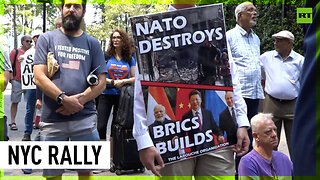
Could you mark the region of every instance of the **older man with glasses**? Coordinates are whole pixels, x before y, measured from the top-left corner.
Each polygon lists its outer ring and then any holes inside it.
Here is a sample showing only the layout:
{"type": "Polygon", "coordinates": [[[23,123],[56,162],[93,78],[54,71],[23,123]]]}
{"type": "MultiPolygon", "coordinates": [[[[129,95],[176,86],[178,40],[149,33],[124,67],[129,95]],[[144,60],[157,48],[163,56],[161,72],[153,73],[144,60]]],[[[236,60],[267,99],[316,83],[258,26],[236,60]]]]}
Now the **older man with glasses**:
{"type": "MultiPolygon", "coordinates": [[[[264,99],[263,89],[261,83],[261,70],[259,56],[260,58],[260,39],[251,28],[255,26],[257,22],[257,17],[258,15],[256,7],[250,2],[245,2],[238,5],[235,10],[235,14],[237,25],[226,33],[228,47],[230,68],[233,82],[234,94],[234,100],[236,108],[236,112],[237,122],[250,119],[257,114],[260,99],[264,99]],[[246,101],[239,106],[239,101],[246,101]]],[[[252,142],[251,129],[248,129],[248,133],[250,140],[249,152],[252,148],[252,142]]],[[[236,167],[238,164],[241,157],[236,157],[236,167]]]]}
{"type": "Polygon", "coordinates": [[[26,35],[21,38],[21,42],[22,46],[21,48],[13,49],[10,54],[10,59],[13,71],[13,76],[10,80],[11,84],[12,84],[11,101],[12,102],[11,107],[11,122],[9,125],[11,130],[18,130],[17,125],[16,127],[15,119],[17,112],[18,104],[21,100],[21,98],[23,91],[21,87],[21,75],[20,62],[24,59],[22,55],[29,49],[30,49],[32,42],[32,38],[28,35],[26,35]]]}

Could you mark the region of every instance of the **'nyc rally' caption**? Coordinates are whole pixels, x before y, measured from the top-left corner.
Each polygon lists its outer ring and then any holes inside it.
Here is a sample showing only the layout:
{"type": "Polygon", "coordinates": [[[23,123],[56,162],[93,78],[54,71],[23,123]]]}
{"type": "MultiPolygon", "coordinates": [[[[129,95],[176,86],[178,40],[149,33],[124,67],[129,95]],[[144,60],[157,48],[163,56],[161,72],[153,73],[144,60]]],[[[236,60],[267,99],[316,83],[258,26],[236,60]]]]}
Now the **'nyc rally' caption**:
{"type": "Polygon", "coordinates": [[[109,154],[110,146],[110,142],[89,142],[85,141],[77,142],[71,142],[67,141],[61,142],[38,142],[17,142],[10,141],[6,142],[0,142],[0,154],[2,154],[4,158],[0,161],[0,169],[19,169],[23,168],[42,169],[64,169],[66,168],[71,169],[105,169],[110,168],[110,158],[109,154]]]}

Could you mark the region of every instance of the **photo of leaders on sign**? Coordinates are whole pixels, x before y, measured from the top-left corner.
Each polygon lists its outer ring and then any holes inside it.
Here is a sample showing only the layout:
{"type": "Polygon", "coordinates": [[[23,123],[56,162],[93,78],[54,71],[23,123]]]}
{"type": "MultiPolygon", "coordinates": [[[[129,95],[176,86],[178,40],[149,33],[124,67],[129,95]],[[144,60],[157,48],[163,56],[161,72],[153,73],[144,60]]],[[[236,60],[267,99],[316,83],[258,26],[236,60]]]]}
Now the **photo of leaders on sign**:
{"type": "Polygon", "coordinates": [[[228,59],[222,4],[218,4],[149,15],[135,17],[131,18],[133,35],[136,47],[137,63],[139,70],[147,114],[147,122],[150,136],[155,146],[161,155],[165,163],[169,163],[201,155],[208,152],[223,148],[236,143],[237,124],[233,104],[232,84],[228,59]]]}
{"type": "Polygon", "coordinates": [[[146,98],[147,104],[147,122],[150,136],[163,159],[165,163],[173,162],[179,160],[196,156],[237,143],[236,142],[237,124],[235,120],[235,113],[233,107],[233,95],[232,91],[205,90],[201,89],[191,89],[167,87],[144,86],[144,92],[147,92],[146,98]]]}
{"type": "Polygon", "coordinates": [[[203,6],[195,8],[141,16],[131,18],[132,28],[137,50],[138,65],[143,81],[190,84],[196,84],[222,86],[231,86],[231,77],[228,68],[228,59],[226,55],[227,51],[224,21],[223,8],[222,4],[217,5],[203,6]]]}

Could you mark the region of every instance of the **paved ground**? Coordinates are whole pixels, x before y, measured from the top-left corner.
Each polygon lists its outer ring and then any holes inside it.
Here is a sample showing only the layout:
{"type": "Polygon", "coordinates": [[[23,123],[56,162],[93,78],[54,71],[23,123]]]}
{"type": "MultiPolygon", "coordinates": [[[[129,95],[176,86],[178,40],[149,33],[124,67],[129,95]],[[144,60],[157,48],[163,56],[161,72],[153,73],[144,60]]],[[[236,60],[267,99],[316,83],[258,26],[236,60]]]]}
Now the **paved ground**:
{"type": "MultiPolygon", "coordinates": [[[[16,119],[16,123],[18,128],[18,131],[13,131],[9,130],[8,132],[10,139],[10,141],[19,141],[22,139],[24,130],[24,121],[25,109],[26,103],[22,100],[18,107],[18,111],[16,119]]],[[[4,91],[5,109],[4,107],[5,113],[8,117],[8,123],[10,123],[10,93],[11,85],[10,83],[5,92],[4,91]]],[[[284,132],[282,130],[282,134],[279,147],[279,150],[287,155],[289,155],[286,143],[285,138],[284,132]]],[[[18,170],[5,170],[5,176],[25,176],[21,170],[17,169],[18,170]]],[[[149,176],[153,174],[149,171],[145,171],[144,173],[131,173],[125,175],[134,176],[149,176]]],[[[42,174],[42,170],[33,170],[32,174],[28,175],[29,176],[41,176],[42,174]]],[[[99,176],[115,176],[115,174],[110,172],[110,171],[100,173],[96,175],[99,176]]],[[[75,176],[77,172],[69,171],[65,171],[67,172],[63,175],[66,176],[75,176]]],[[[32,140],[34,137],[36,133],[37,135],[38,131],[39,130],[35,130],[32,134],[32,140]]]]}

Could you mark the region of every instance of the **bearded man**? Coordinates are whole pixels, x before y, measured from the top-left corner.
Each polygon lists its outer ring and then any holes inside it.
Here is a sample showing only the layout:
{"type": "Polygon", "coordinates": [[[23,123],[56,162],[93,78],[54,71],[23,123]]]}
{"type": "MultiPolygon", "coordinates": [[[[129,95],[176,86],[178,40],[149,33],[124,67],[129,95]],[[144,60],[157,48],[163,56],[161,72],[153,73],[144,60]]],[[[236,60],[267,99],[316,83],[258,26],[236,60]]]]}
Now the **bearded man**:
{"type": "MultiPolygon", "coordinates": [[[[80,28],[81,20],[85,14],[86,4],[85,0],[67,0],[61,5],[62,19],[62,27],[46,33],[40,36],[37,43],[36,51],[34,61],[34,76],[36,85],[43,91],[43,105],[41,128],[41,141],[99,141],[99,136],[96,127],[97,115],[93,99],[97,97],[105,88],[107,71],[102,50],[99,42],[94,38],[83,32],[80,28]],[[59,69],[50,79],[48,75],[47,56],[48,52],[52,52],[59,65],[59,69]],[[87,81],[87,76],[95,69],[94,73],[99,81],[98,85],[90,85],[87,81]]],[[[55,170],[57,169],[43,170],[43,175],[48,179],[61,179],[64,169],[55,170]]],[[[89,179],[93,171],[81,169],[78,173],[80,179],[89,179]]]]}

